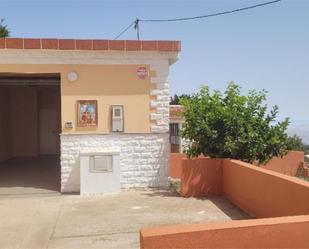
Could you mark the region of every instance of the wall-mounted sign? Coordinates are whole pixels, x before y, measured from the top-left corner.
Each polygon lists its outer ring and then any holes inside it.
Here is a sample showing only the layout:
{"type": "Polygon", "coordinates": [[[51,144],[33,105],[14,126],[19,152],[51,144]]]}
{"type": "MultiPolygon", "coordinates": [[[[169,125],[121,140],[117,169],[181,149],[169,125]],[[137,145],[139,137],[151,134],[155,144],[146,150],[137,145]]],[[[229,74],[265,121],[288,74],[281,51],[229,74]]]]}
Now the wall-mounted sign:
{"type": "Polygon", "coordinates": [[[72,129],[73,127],[73,122],[69,121],[67,122],[65,122],[65,128],[68,129],[72,129]]]}
{"type": "Polygon", "coordinates": [[[98,117],[97,112],[97,101],[95,100],[78,100],[77,103],[77,126],[81,127],[90,126],[97,126],[97,121],[98,117]]]}
{"type": "Polygon", "coordinates": [[[139,77],[137,78],[144,79],[148,76],[148,69],[144,66],[140,66],[137,68],[136,75],[139,77]]]}

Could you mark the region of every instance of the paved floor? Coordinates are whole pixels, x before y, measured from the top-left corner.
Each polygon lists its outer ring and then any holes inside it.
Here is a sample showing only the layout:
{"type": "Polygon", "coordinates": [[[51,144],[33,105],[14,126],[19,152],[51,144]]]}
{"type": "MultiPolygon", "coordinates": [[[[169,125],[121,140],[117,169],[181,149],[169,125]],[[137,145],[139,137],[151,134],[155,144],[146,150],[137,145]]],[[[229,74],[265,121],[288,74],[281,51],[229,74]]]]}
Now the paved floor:
{"type": "Polygon", "coordinates": [[[78,195],[68,195],[52,194],[40,196],[31,194],[20,196],[0,196],[0,248],[29,249],[57,248],[69,249],[73,248],[128,249],[139,248],[139,229],[143,227],[161,226],[165,225],[206,222],[213,222],[221,220],[241,219],[249,217],[222,197],[206,199],[181,198],[167,191],[160,191],[151,190],[147,191],[129,191],[111,195],[82,197],[78,195]]]}
{"type": "Polygon", "coordinates": [[[0,163],[0,196],[12,195],[35,194],[48,194],[60,191],[60,167],[59,156],[39,156],[41,157],[25,158],[14,158],[4,162],[0,163]]]}

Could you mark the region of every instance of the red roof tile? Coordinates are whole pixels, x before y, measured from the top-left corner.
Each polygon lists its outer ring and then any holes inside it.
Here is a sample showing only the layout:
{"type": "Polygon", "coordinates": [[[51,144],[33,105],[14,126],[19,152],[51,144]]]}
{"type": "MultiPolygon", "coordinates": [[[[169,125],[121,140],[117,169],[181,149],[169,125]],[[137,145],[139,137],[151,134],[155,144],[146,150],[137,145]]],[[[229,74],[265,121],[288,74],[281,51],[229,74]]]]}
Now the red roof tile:
{"type": "Polygon", "coordinates": [[[129,40],[91,40],[60,39],[18,38],[0,38],[0,49],[42,49],[65,50],[91,50],[128,51],[152,51],[173,52],[177,52],[181,51],[181,41],[161,41],[153,40],[149,41],[129,40]]]}

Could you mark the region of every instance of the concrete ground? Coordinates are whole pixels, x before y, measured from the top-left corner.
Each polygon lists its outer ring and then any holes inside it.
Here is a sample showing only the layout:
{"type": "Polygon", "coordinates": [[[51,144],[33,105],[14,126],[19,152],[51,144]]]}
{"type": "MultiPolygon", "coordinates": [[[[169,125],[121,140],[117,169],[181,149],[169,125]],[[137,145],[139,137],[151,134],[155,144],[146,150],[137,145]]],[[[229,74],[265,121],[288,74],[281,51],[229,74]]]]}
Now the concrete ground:
{"type": "Polygon", "coordinates": [[[143,227],[161,226],[175,224],[195,223],[248,218],[248,216],[234,206],[223,197],[219,197],[211,199],[204,199],[182,198],[168,191],[149,190],[145,191],[128,191],[117,194],[96,196],[82,197],[78,195],[62,195],[58,192],[60,188],[60,173],[59,158],[51,156],[12,159],[0,164],[0,248],[11,249],[42,249],[46,248],[53,249],[57,248],[69,249],[73,248],[128,249],[139,248],[139,230],[143,227]]]}
{"type": "Polygon", "coordinates": [[[26,194],[22,195],[10,195],[0,196],[0,248],[39,249],[48,248],[52,249],[59,248],[69,249],[73,248],[128,249],[139,248],[139,229],[143,227],[161,226],[173,224],[179,224],[222,221],[226,220],[250,218],[234,206],[223,197],[208,199],[181,198],[171,192],[165,191],[147,190],[149,191],[128,191],[117,194],[96,196],[82,197],[78,195],[62,195],[53,193],[41,195],[26,194]]]}
{"type": "Polygon", "coordinates": [[[7,196],[29,194],[45,194],[56,193],[60,191],[60,167],[59,156],[39,156],[41,157],[25,158],[14,158],[1,163],[0,164],[0,196],[7,196]]]}

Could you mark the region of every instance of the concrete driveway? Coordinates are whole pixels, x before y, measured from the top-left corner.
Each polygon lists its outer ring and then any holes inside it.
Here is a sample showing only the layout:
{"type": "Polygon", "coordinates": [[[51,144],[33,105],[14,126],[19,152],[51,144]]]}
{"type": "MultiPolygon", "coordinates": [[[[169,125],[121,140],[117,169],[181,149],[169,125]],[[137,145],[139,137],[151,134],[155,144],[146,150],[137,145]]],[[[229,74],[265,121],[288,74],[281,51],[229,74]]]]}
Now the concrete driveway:
{"type": "Polygon", "coordinates": [[[223,196],[211,199],[203,199],[183,198],[166,191],[148,190],[150,191],[129,191],[111,195],[82,197],[78,195],[61,195],[52,194],[40,195],[6,196],[0,198],[0,248],[23,248],[27,249],[58,248],[87,248],[126,249],[139,248],[139,229],[143,227],[161,226],[175,224],[195,223],[248,218],[248,216],[228,202],[223,196]]]}
{"type": "Polygon", "coordinates": [[[55,156],[39,156],[41,157],[19,158],[14,158],[0,163],[0,198],[4,196],[20,195],[56,193],[60,192],[60,170],[61,172],[59,157],[55,156]]]}

